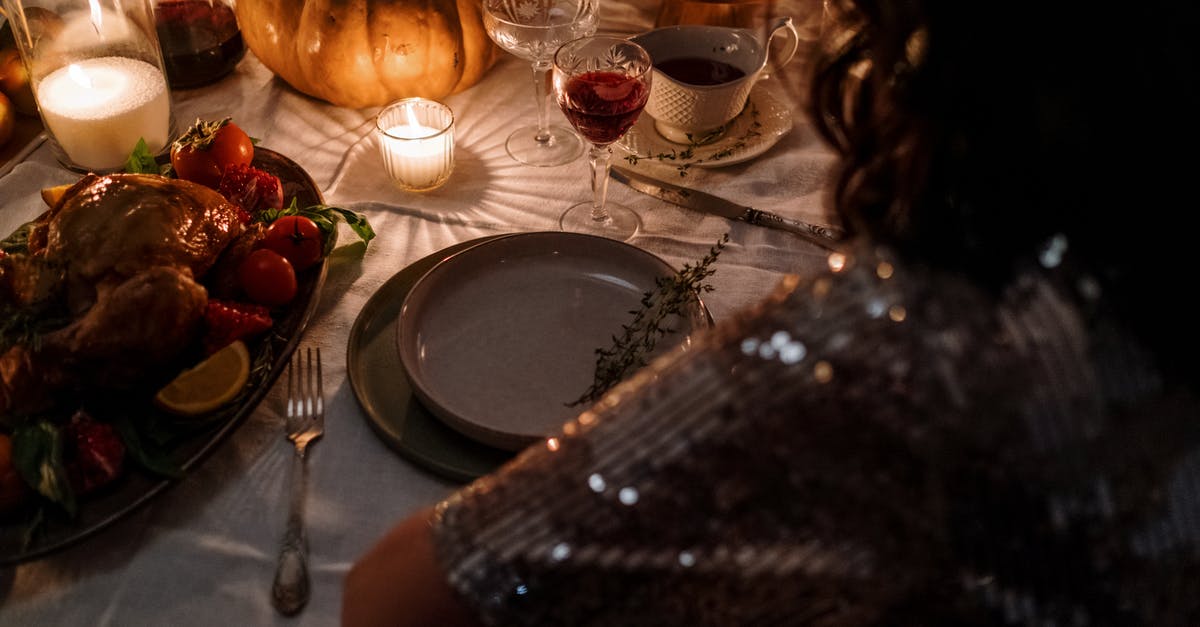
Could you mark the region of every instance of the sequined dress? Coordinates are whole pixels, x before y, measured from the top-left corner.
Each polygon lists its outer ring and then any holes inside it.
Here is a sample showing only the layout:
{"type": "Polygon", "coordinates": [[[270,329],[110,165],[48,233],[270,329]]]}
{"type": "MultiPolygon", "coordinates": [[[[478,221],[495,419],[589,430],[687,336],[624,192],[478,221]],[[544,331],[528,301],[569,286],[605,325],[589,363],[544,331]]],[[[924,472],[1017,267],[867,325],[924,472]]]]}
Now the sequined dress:
{"type": "Polygon", "coordinates": [[[786,278],[769,299],[719,325],[686,353],[659,361],[618,388],[544,444],[534,445],[497,473],[472,483],[439,506],[433,534],[450,582],[490,625],[1038,625],[1200,625],[1200,408],[1194,395],[1166,387],[1146,352],[1106,314],[1098,284],[1048,251],[998,295],[982,292],[956,276],[902,265],[882,250],[832,257],[828,274],[808,279],[786,278]]]}

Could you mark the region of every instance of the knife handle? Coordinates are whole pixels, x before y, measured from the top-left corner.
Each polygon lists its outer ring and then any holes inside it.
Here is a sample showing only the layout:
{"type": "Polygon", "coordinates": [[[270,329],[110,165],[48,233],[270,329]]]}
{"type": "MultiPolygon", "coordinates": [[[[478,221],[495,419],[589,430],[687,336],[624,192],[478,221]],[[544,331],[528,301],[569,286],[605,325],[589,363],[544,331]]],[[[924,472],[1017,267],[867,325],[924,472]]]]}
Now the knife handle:
{"type": "Polygon", "coordinates": [[[742,219],[747,223],[769,227],[818,238],[832,242],[837,242],[843,239],[845,233],[836,227],[827,227],[785,218],[776,214],[750,208],[746,212],[742,219]]]}

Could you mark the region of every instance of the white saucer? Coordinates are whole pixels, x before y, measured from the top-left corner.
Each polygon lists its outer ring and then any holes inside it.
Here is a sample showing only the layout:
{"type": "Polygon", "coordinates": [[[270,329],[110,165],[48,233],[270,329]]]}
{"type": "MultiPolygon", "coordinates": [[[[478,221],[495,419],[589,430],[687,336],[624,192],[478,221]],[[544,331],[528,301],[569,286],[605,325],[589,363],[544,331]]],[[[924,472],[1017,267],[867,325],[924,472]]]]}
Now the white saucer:
{"type": "Polygon", "coordinates": [[[654,119],[647,115],[641,115],[635,125],[616,143],[619,155],[628,165],[659,164],[693,167],[720,167],[741,163],[762,155],[793,128],[792,114],[781,99],[760,83],[750,93],[746,106],[722,136],[711,143],[690,146],[669,141],[655,129],[654,119]]]}
{"type": "MultiPolygon", "coordinates": [[[[405,299],[397,325],[397,346],[415,395],[437,418],[469,438],[496,448],[516,450],[555,433],[587,406],[569,406],[592,385],[597,349],[609,348],[647,291],[656,289],[656,278],[673,275],[674,269],[660,258],[628,244],[601,237],[563,232],[540,232],[502,236],[447,257],[416,282],[405,299]]],[[[668,320],[679,330],[660,339],[655,355],[687,346],[689,334],[712,323],[702,304],[697,302],[686,319],[668,320]]]]}

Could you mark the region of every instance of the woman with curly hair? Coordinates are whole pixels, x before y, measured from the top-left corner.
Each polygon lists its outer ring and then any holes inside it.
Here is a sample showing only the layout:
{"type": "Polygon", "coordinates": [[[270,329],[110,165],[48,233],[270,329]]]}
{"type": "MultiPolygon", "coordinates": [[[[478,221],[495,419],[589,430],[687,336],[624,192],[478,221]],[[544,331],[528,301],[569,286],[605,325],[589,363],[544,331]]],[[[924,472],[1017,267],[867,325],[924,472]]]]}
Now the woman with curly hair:
{"type": "Polygon", "coordinates": [[[397,526],[354,566],[346,581],[343,616],[346,625],[1200,625],[1200,406],[1196,326],[1190,304],[1193,234],[1181,224],[1195,204],[1191,152],[1197,144],[1196,7],[1159,0],[1107,9],[1074,3],[986,4],[948,0],[830,0],[836,26],[813,58],[810,120],[840,157],[832,198],[854,240],[822,276],[790,277],[765,301],[723,322],[685,354],[655,363],[567,425],[554,447],[533,446],[508,465],[397,526]]]}

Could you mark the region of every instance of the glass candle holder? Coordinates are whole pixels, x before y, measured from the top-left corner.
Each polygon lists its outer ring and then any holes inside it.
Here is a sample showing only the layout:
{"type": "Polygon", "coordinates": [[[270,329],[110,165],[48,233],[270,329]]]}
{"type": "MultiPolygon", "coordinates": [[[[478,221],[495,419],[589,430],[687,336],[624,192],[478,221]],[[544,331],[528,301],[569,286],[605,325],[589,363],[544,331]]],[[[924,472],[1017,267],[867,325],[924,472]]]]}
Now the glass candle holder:
{"type": "Polygon", "coordinates": [[[81,171],[107,172],[121,169],[140,139],[145,141],[150,151],[158,153],[168,146],[173,130],[170,94],[156,33],[152,0],[2,0],[21,56],[29,74],[33,93],[54,154],[66,167],[81,171]]]}
{"type": "Polygon", "coordinates": [[[410,191],[426,191],[440,187],[449,177],[454,167],[454,120],[452,111],[444,104],[422,98],[407,98],[389,104],[377,115],[376,124],[381,154],[385,168],[395,184],[402,189],[410,191]]]}

